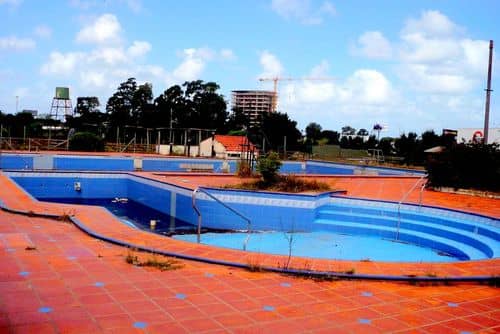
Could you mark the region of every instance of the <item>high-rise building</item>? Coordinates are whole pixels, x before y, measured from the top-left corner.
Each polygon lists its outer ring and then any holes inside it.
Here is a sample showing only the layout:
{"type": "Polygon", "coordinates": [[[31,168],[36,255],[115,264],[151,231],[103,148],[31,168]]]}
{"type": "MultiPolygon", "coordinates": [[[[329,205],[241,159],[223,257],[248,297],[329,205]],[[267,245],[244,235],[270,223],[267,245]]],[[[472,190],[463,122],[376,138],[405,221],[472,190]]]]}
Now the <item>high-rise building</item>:
{"type": "Polygon", "coordinates": [[[274,100],[276,97],[275,93],[271,91],[253,90],[236,90],[232,92],[232,108],[239,108],[243,113],[249,117],[250,125],[255,126],[260,124],[263,115],[267,113],[273,112],[274,100]]]}

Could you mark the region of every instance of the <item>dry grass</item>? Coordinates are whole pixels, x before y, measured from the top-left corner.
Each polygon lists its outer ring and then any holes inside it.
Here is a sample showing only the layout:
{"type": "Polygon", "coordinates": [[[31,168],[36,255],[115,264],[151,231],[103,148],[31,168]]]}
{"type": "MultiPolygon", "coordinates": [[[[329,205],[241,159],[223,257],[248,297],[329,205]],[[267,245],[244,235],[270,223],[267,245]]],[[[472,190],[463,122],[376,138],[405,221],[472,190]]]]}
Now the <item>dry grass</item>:
{"type": "Polygon", "coordinates": [[[328,191],[332,189],[329,184],[313,179],[307,179],[298,177],[294,175],[281,175],[275,182],[267,183],[262,180],[255,180],[234,185],[228,185],[224,187],[227,188],[250,190],[260,190],[295,193],[314,191],[328,191]]]}

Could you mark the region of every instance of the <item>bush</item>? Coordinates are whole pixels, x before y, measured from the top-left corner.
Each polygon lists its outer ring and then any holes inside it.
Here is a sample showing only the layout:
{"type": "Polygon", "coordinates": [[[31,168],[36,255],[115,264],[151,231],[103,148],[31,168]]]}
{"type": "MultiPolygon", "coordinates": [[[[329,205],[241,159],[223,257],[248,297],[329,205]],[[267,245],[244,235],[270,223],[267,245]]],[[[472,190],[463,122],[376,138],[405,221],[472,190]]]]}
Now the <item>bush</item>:
{"type": "Polygon", "coordinates": [[[431,155],[428,160],[427,168],[429,185],[435,187],[448,187],[470,189],[487,190],[496,192],[500,191],[500,152],[497,144],[486,145],[470,144],[459,144],[440,154],[431,155]]]}
{"type": "Polygon", "coordinates": [[[87,132],[78,132],[70,139],[69,144],[69,149],[73,151],[85,151],[100,152],[104,151],[104,141],[93,133],[87,132]]]}
{"type": "Polygon", "coordinates": [[[278,179],[278,172],[282,164],[277,153],[275,152],[271,152],[264,156],[260,156],[257,161],[257,165],[256,167],[257,171],[261,174],[263,181],[270,184],[276,182],[278,179]]]}

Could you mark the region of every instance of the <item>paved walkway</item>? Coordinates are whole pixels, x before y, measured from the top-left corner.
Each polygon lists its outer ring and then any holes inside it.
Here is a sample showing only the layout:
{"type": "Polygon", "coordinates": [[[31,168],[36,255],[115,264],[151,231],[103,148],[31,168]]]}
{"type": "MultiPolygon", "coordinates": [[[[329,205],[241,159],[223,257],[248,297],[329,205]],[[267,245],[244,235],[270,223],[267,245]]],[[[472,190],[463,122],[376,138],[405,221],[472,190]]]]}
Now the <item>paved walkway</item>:
{"type": "MultiPolygon", "coordinates": [[[[67,222],[0,212],[0,251],[3,261],[0,272],[0,333],[68,333],[113,332],[184,333],[188,332],[229,333],[305,332],[312,333],[409,332],[432,333],[500,332],[500,293],[498,288],[471,284],[447,286],[414,286],[404,283],[353,281],[320,282],[269,273],[263,273],[182,260],[180,269],[167,271],[130,265],[124,260],[129,255],[136,255],[145,260],[152,259],[152,255],[130,253],[127,249],[94,239],[67,222]]],[[[156,247],[179,253],[254,264],[275,266],[283,258],[210,247],[163,238],[147,232],[137,232],[116,221],[104,210],[82,206],[68,206],[34,201],[5,176],[0,174],[0,199],[11,208],[25,211],[74,215],[86,226],[107,236],[150,247],[156,247]]],[[[340,271],[355,269],[356,273],[435,275],[500,275],[499,259],[448,264],[404,264],[296,259],[291,266],[340,271]]],[[[368,178],[343,178],[327,181],[347,190],[350,196],[394,199],[415,183],[414,179],[379,180],[368,178]]],[[[489,214],[498,217],[498,201],[467,196],[424,192],[424,202],[489,214]]],[[[209,184],[202,177],[182,176],[179,182],[190,184],[209,184]]],[[[166,181],[174,183],[175,174],[166,181]]],[[[164,257],[156,256],[156,261],[163,261],[164,257]]]]}

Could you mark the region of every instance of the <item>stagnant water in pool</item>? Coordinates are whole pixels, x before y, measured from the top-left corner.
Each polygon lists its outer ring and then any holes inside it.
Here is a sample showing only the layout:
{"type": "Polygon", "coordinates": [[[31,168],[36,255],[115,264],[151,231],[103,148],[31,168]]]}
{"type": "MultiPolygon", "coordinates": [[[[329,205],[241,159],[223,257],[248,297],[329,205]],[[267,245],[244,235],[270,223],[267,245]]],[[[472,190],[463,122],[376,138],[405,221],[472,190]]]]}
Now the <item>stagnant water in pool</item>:
{"type": "MultiPolygon", "coordinates": [[[[251,232],[246,249],[252,251],[273,254],[300,256],[327,259],[420,262],[454,262],[458,259],[429,248],[372,237],[355,236],[339,234],[323,231],[286,233],[282,231],[251,232]]],[[[57,198],[39,200],[54,202],[103,206],[125,223],[141,229],[164,235],[171,235],[175,239],[196,242],[196,226],[177,219],[172,224],[170,216],[161,212],[131,200],[124,202],[107,199],[57,198]],[[150,230],[150,220],[157,220],[155,230],[150,230]]],[[[204,244],[235,249],[242,249],[248,233],[231,231],[224,233],[217,231],[204,230],[200,240],[204,244]]]]}

